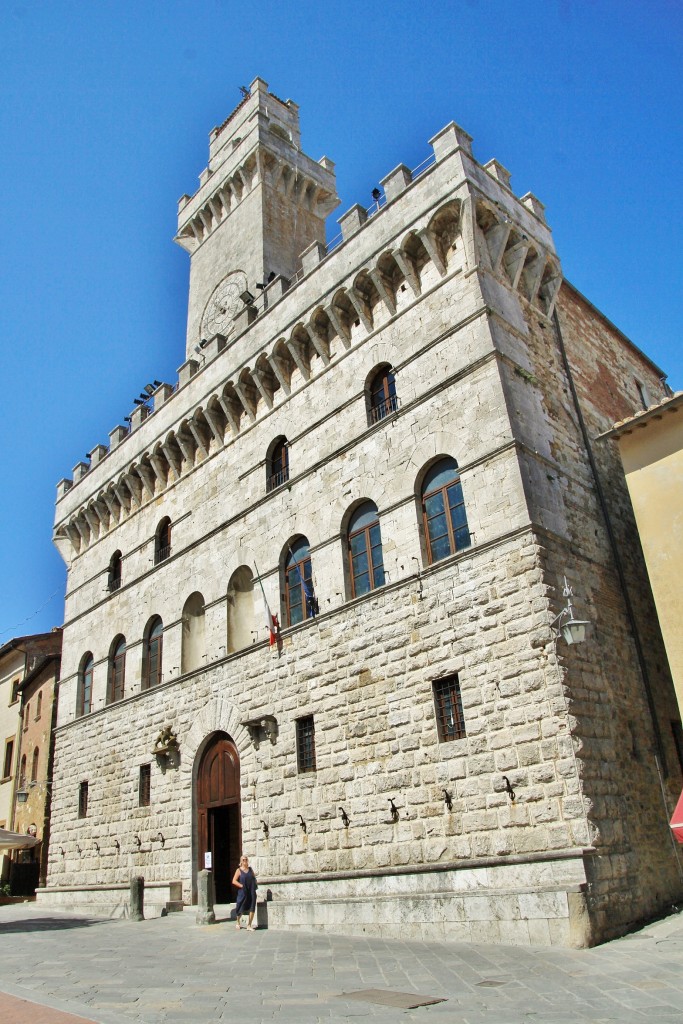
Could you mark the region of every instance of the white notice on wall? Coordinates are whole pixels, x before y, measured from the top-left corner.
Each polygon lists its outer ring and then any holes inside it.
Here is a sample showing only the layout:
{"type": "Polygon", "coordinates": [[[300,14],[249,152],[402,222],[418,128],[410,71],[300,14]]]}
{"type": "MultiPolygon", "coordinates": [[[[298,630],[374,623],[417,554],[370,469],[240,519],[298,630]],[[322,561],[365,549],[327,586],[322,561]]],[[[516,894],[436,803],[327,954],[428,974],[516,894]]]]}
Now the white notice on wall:
{"type": "Polygon", "coordinates": [[[205,852],[204,859],[204,867],[207,871],[212,869],[212,852],[205,852]]]}

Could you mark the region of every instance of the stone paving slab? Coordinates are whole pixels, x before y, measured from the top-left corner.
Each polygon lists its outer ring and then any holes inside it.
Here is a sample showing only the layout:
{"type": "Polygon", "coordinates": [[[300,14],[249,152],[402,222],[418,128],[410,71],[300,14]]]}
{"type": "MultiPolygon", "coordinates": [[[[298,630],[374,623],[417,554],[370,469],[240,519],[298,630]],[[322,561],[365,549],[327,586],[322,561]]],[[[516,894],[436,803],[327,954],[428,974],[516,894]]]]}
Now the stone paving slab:
{"type": "MultiPolygon", "coordinates": [[[[248,1024],[312,1024],[361,1019],[386,1024],[434,1019],[452,1024],[618,1024],[683,1024],[683,914],[675,915],[628,937],[591,950],[448,944],[274,931],[238,932],[228,923],[199,928],[190,913],[140,923],[86,918],[27,905],[0,908],[0,991],[41,1004],[30,1019],[31,1024],[53,1024],[75,1024],[67,1018],[45,1016],[50,1008],[99,1024],[212,1024],[228,1020],[248,1024]],[[355,998],[352,993],[370,989],[443,999],[442,1003],[405,1010],[355,998]]],[[[24,1024],[23,1019],[4,1012],[0,1002],[2,1024],[24,1024]]]]}

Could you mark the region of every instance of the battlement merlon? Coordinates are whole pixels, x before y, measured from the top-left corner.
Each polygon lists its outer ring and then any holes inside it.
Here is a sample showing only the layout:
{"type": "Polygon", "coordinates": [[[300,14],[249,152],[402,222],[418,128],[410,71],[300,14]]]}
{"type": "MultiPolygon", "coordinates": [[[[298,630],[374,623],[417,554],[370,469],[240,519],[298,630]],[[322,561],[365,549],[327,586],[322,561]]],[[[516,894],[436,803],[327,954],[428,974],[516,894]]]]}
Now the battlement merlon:
{"type": "MultiPolygon", "coordinates": [[[[506,244],[510,254],[505,270],[522,271],[528,243],[550,255],[556,271],[555,292],[559,289],[561,274],[550,229],[546,222],[543,205],[531,192],[519,197],[511,190],[509,171],[495,159],[481,165],[472,154],[471,137],[453,121],[430,139],[434,154],[413,171],[401,163],[381,180],[386,202],[370,214],[357,204],[340,218],[343,245],[360,240],[360,232],[370,230],[374,235],[386,224],[388,232],[381,243],[373,242],[370,248],[393,247],[392,208],[421,208],[422,178],[431,180],[434,173],[441,174],[435,194],[445,193],[457,182],[469,182],[475,196],[477,232],[486,242],[479,255],[489,256],[482,262],[485,269],[492,260],[492,252],[498,256],[498,264],[505,260],[506,244]]],[[[119,425],[111,431],[109,448],[99,444],[90,454],[90,461],[79,463],[74,469],[72,478],[64,478],[57,484],[57,507],[55,521],[55,541],[67,563],[72,556],[72,548],[79,546],[78,518],[82,504],[83,481],[90,481],[91,492],[86,502],[98,502],[97,493],[106,481],[106,472],[111,465],[110,476],[125,479],[127,468],[150,443],[148,425],[152,419],[136,407],[128,418],[130,428],[119,425]],[[130,438],[139,440],[133,450],[117,454],[111,464],[108,458],[130,438]],[[97,481],[90,475],[94,469],[97,481]]],[[[257,325],[269,320],[278,298],[295,305],[283,319],[296,319],[298,305],[306,306],[317,291],[329,291],[329,280],[322,286],[313,275],[323,261],[334,279],[336,262],[326,259],[332,254],[323,241],[316,240],[301,252],[305,293],[288,287],[284,279],[275,278],[271,287],[275,290],[257,320],[257,325]]],[[[157,414],[175,394],[176,387],[162,383],[153,394],[153,409],[157,414]]],[[[198,375],[199,362],[191,359],[180,368],[180,387],[198,375]]],[[[204,343],[202,368],[213,364],[213,358],[225,350],[225,338],[212,354],[212,342],[204,343]]],[[[235,111],[246,114],[251,94],[235,111]]],[[[257,346],[264,345],[273,328],[266,328],[266,333],[257,346]]],[[[236,329],[236,338],[248,328],[246,322],[236,329]]],[[[234,113],[229,120],[232,132],[234,113]]]]}
{"type": "Polygon", "coordinates": [[[300,149],[299,106],[291,100],[283,101],[268,91],[267,83],[257,77],[251,84],[249,93],[222,124],[211,131],[209,137],[209,163],[199,176],[200,186],[193,196],[183,195],[178,202],[178,231],[175,241],[191,253],[228,216],[232,209],[262,181],[300,201],[321,218],[325,218],[339,205],[333,161],[324,156],[316,162],[300,149]]]}

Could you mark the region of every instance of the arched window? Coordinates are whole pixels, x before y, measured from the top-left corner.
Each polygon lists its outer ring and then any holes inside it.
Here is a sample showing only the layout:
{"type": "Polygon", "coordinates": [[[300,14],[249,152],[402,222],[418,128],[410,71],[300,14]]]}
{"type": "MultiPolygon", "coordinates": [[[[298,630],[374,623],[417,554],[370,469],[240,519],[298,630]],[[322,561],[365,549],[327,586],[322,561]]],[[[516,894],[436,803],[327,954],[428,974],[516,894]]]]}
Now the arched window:
{"type": "Polygon", "coordinates": [[[189,672],[202,666],[205,653],[205,609],[203,596],[199,592],[195,592],[186,600],[182,614],[182,636],[181,673],[189,672]]]}
{"type": "Polygon", "coordinates": [[[23,724],[23,731],[27,731],[30,717],[30,702],[28,702],[25,707],[24,717],[23,724]]]}
{"type": "Polygon", "coordinates": [[[317,611],[317,603],[314,593],[312,582],[312,571],[308,539],[300,536],[286,548],[285,563],[285,620],[289,626],[294,625],[308,618],[314,617],[317,611]]]}
{"type": "Polygon", "coordinates": [[[396,392],[395,376],[391,366],[384,365],[371,378],[367,388],[369,421],[370,425],[381,420],[398,409],[398,400],[396,392]]]}
{"type": "Polygon", "coordinates": [[[79,676],[77,704],[77,716],[81,717],[90,713],[92,708],[92,695],[93,673],[94,661],[91,653],[87,653],[82,660],[79,676]]]}
{"type": "Polygon", "coordinates": [[[166,516],[158,525],[155,536],[155,546],[154,561],[156,565],[167,559],[171,553],[171,520],[166,516]]]}
{"type": "Polygon", "coordinates": [[[111,704],[124,698],[126,641],[124,637],[120,635],[115,638],[112,644],[109,657],[108,674],[107,703],[111,704]]]}
{"type": "Polygon", "coordinates": [[[289,469],[288,442],[286,437],[280,436],[270,446],[266,463],[266,471],[267,475],[266,484],[267,493],[279,487],[289,479],[289,469]]]}
{"type": "Polygon", "coordinates": [[[113,592],[120,588],[122,581],[122,555],[120,551],[116,551],[112,556],[109,564],[108,581],[108,591],[113,592]]]}
{"type": "Polygon", "coordinates": [[[159,684],[162,679],[163,627],[162,619],[157,616],[150,620],[146,628],[143,656],[143,688],[150,688],[159,684]]]}
{"type": "Polygon", "coordinates": [[[31,782],[36,782],[38,779],[39,755],[39,748],[35,747],[33,753],[32,759],[31,774],[31,782]]]}
{"type": "Polygon", "coordinates": [[[227,595],[228,621],[227,651],[232,653],[247,647],[252,643],[252,632],[255,628],[254,593],[254,581],[251,569],[247,566],[240,566],[232,575],[229,582],[227,595]]]}
{"type": "Polygon", "coordinates": [[[27,778],[26,780],[27,763],[27,759],[25,753],[21,759],[20,765],[19,780],[19,789],[25,790],[26,786],[27,778]]]}
{"type": "Polygon", "coordinates": [[[43,695],[41,690],[38,694],[37,699],[35,719],[38,720],[41,718],[42,711],[42,707],[43,695]]]}
{"type": "Polygon", "coordinates": [[[433,563],[469,546],[471,542],[457,461],[451,458],[443,458],[430,468],[424,479],[421,492],[423,521],[428,563],[433,563]]]}
{"type": "Polygon", "coordinates": [[[347,531],[347,539],[351,593],[351,597],[357,597],[384,585],[385,579],[380,528],[376,506],[372,501],[366,501],[358,507],[351,517],[347,531]]]}

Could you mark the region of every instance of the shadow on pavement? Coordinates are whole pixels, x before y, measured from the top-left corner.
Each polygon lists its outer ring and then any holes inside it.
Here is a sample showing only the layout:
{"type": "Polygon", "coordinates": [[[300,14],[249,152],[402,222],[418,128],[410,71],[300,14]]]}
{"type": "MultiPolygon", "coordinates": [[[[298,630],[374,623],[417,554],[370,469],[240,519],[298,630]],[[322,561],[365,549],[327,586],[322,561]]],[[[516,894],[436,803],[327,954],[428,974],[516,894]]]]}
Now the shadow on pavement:
{"type": "Polygon", "coordinates": [[[4,935],[11,933],[21,933],[39,931],[47,931],[64,930],[87,927],[107,923],[107,919],[98,919],[71,917],[42,917],[20,920],[0,921],[0,938],[4,935]]]}

